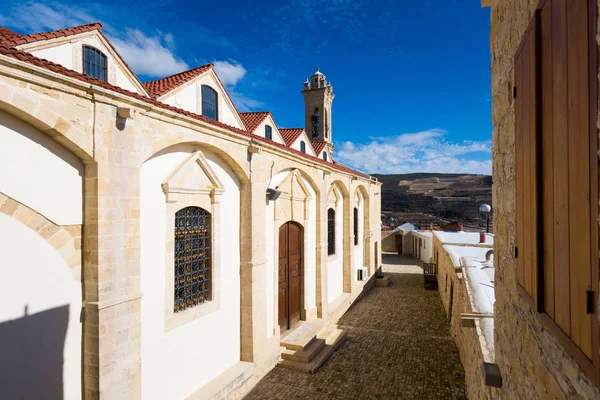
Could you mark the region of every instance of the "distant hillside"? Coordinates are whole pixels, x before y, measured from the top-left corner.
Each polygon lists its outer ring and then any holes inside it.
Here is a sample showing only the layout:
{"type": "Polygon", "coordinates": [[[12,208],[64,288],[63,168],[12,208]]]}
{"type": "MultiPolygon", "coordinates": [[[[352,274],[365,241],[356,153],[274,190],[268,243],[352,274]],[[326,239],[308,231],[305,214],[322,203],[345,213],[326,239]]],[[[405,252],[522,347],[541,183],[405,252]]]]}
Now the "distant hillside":
{"type": "Polygon", "coordinates": [[[441,225],[455,221],[463,221],[468,228],[478,229],[481,218],[478,208],[481,203],[492,204],[492,177],[485,175],[452,174],[430,173],[412,173],[414,174],[372,175],[383,183],[382,192],[382,214],[394,217],[397,222],[411,222],[425,227],[430,224],[441,225]]]}

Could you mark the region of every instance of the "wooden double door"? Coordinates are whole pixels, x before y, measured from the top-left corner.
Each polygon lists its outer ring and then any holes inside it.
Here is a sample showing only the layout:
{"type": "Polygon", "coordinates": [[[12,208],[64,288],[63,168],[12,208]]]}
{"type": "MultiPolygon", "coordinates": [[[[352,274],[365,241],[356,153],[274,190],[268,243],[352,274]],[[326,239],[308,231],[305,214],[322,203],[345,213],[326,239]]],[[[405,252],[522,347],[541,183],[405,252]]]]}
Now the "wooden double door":
{"type": "Polygon", "coordinates": [[[279,232],[278,289],[278,316],[280,331],[284,332],[289,329],[300,320],[302,304],[302,292],[303,284],[302,280],[303,262],[303,228],[294,222],[288,222],[280,227],[279,232]]]}

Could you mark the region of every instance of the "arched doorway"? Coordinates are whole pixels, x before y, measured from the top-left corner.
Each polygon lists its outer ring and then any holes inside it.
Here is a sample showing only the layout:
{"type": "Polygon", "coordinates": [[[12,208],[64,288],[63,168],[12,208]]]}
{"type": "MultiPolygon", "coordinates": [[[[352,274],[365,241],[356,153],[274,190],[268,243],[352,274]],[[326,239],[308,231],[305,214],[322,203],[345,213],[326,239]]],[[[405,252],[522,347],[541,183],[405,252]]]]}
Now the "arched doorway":
{"type": "Polygon", "coordinates": [[[279,246],[278,279],[279,286],[278,293],[278,318],[281,334],[289,329],[300,320],[302,307],[303,279],[303,245],[304,241],[303,232],[303,228],[295,222],[287,222],[280,227],[279,232],[279,246]]]}

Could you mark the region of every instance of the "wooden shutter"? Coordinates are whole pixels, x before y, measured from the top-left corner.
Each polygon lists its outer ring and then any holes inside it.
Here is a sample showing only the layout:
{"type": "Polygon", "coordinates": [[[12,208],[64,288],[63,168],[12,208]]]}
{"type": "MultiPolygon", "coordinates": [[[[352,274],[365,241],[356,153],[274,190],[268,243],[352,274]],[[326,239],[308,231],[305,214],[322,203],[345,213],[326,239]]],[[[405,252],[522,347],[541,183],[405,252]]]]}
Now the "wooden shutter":
{"type": "Polygon", "coordinates": [[[537,10],[525,33],[515,57],[514,73],[515,81],[515,116],[516,120],[515,141],[516,208],[516,223],[517,281],[534,303],[538,305],[538,254],[541,249],[538,238],[540,231],[541,219],[538,214],[540,207],[538,206],[540,185],[540,142],[539,81],[539,14],[537,10]]]}
{"type": "Polygon", "coordinates": [[[516,120],[515,149],[517,248],[517,281],[541,312],[545,313],[562,332],[587,358],[592,360],[598,340],[592,327],[593,322],[588,305],[588,290],[597,290],[597,279],[591,279],[597,274],[598,240],[597,203],[598,199],[597,178],[598,171],[595,92],[596,78],[595,22],[590,24],[590,15],[595,16],[595,7],[588,9],[596,1],[570,0],[547,0],[533,17],[515,57],[515,116],[516,120]]]}

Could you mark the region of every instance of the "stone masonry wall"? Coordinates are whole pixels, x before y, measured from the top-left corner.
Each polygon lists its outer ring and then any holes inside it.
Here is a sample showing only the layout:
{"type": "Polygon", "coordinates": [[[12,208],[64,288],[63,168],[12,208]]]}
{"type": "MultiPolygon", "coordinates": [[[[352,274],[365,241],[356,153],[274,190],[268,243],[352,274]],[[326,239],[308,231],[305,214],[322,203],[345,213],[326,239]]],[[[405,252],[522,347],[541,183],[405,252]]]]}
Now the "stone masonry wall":
{"type": "Polygon", "coordinates": [[[499,395],[504,399],[560,399],[569,397],[600,398],[600,392],[581,370],[578,365],[540,321],[538,314],[517,292],[516,263],[512,253],[515,242],[515,172],[514,167],[515,113],[512,96],[514,56],[539,0],[498,0],[492,3],[491,21],[492,95],[493,103],[492,116],[494,128],[493,133],[493,194],[495,233],[495,292],[496,296],[495,313],[495,356],[503,377],[503,386],[499,395]]]}
{"type": "Polygon", "coordinates": [[[463,274],[455,272],[455,268],[452,259],[444,249],[438,238],[433,235],[433,255],[438,254],[438,289],[447,315],[450,321],[451,334],[459,350],[461,361],[465,371],[465,380],[468,399],[496,399],[500,397],[498,389],[486,386],[484,382],[483,369],[483,362],[493,362],[489,355],[484,356],[478,333],[478,320],[475,328],[466,328],[461,326],[461,313],[473,313],[463,274]],[[452,309],[450,314],[450,303],[452,303],[452,309]]]}

